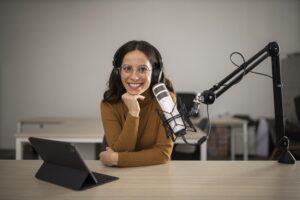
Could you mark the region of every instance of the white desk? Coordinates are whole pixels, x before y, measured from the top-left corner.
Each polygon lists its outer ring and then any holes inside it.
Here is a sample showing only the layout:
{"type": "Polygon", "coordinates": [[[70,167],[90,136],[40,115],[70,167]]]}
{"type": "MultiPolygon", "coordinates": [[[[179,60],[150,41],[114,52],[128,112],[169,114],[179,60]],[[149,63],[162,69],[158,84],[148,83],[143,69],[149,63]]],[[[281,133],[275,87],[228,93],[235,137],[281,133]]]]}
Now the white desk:
{"type": "Polygon", "coordinates": [[[29,119],[19,120],[18,124],[23,124],[17,129],[23,131],[15,134],[16,142],[16,160],[21,160],[23,155],[23,143],[29,142],[28,139],[30,137],[38,137],[47,139],[58,140],[75,143],[91,143],[93,144],[98,143],[102,143],[104,132],[102,127],[102,123],[97,119],[68,118],[35,118],[29,119]],[[25,128],[24,125],[33,125],[31,124],[39,125],[43,128],[38,128],[26,130],[26,126],[25,128]]]}
{"type": "Polygon", "coordinates": [[[300,200],[300,162],[298,161],[293,165],[288,165],[280,164],[276,161],[171,161],[166,164],[152,166],[129,168],[117,168],[105,167],[98,161],[86,161],[87,165],[93,171],[119,177],[120,179],[116,181],[81,191],[76,191],[46,182],[36,179],[34,175],[42,163],[41,160],[30,161],[30,160],[17,161],[13,160],[0,160],[0,200],[7,200],[81,200],[85,199],[92,200],[142,200],[175,200],[180,199],[197,200],[202,199],[217,200],[221,199],[230,200],[252,199],[259,200],[300,200]]]}
{"type": "MultiPolygon", "coordinates": [[[[225,117],[223,118],[215,118],[210,120],[211,122],[211,126],[220,127],[228,127],[232,128],[237,127],[242,128],[243,132],[243,146],[244,150],[243,151],[243,156],[244,160],[248,160],[248,122],[249,121],[240,119],[229,117],[225,117]]],[[[235,136],[233,131],[231,131],[230,141],[231,155],[231,160],[235,160],[235,136]]],[[[201,119],[193,119],[192,117],[192,123],[195,124],[199,123],[201,119]]],[[[202,131],[199,129],[198,129],[198,130],[202,131]]],[[[212,134],[214,133],[209,133],[212,134]]],[[[198,139],[200,138],[199,136],[198,139]]]]}
{"type": "MultiPolygon", "coordinates": [[[[23,132],[15,133],[16,141],[16,160],[21,160],[23,153],[23,143],[28,142],[28,137],[38,137],[48,139],[58,140],[70,142],[75,143],[101,143],[104,135],[104,131],[100,119],[89,119],[67,118],[34,118],[32,119],[27,119],[19,120],[18,125],[18,130],[23,132]],[[43,128],[38,128],[26,130],[26,127],[23,125],[38,125],[43,128]]],[[[200,129],[195,133],[187,134],[187,138],[192,142],[196,143],[200,137],[201,137],[205,134],[200,129]]],[[[207,160],[207,147],[206,142],[201,145],[201,160],[207,160]]],[[[175,143],[184,143],[182,139],[178,139],[175,143]]]]}
{"type": "MultiPolygon", "coordinates": [[[[243,133],[243,149],[244,147],[243,156],[244,160],[248,160],[248,137],[248,122],[249,121],[240,119],[232,118],[217,118],[211,120],[211,125],[214,126],[218,127],[222,126],[234,128],[232,127],[242,127],[243,133]]],[[[231,160],[235,160],[235,136],[233,131],[231,131],[230,141],[231,145],[230,144],[231,150],[231,160]]]]}

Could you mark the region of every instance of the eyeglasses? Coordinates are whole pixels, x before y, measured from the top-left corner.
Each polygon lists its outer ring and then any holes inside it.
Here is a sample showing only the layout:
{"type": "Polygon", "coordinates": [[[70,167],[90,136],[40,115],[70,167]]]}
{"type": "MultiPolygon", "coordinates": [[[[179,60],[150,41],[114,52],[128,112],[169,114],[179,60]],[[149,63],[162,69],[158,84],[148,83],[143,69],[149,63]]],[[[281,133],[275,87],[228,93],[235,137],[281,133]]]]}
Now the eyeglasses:
{"type": "MultiPolygon", "coordinates": [[[[147,74],[152,70],[146,65],[139,65],[136,70],[137,74],[141,75],[145,75],[147,74]]],[[[132,66],[130,65],[125,64],[123,65],[122,65],[120,69],[122,69],[120,70],[126,74],[132,74],[134,70],[132,66]]]]}

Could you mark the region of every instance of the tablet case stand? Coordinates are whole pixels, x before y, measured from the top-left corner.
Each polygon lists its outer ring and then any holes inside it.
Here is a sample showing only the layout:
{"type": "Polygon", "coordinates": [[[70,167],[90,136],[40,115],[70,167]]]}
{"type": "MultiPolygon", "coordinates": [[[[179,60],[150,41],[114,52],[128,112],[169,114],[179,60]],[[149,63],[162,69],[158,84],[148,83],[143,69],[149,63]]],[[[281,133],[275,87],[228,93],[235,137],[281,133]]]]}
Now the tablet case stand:
{"type": "Polygon", "coordinates": [[[118,177],[97,173],[90,171],[82,159],[76,148],[71,144],[67,142],[57,141],[39,138],[29,137],[29,141],[30,141],[34,148],[40,155],[44,162],[36,173],[35,177],[39,179],[69,188],[76,190],[81,190],[89,188],[106,183],[119,179],[118,177]]]}
{"type": "Polygon", "coordinates": [[[82,171],[83,170],[74,169],[49,163],[44,162],[36,174],[36,178],[50,182],[63,186],[73,189],[78,190],[85,189],[89,187],[89,186],[96,185],[95,181],[93,179],[88,172],[82,171]]]}

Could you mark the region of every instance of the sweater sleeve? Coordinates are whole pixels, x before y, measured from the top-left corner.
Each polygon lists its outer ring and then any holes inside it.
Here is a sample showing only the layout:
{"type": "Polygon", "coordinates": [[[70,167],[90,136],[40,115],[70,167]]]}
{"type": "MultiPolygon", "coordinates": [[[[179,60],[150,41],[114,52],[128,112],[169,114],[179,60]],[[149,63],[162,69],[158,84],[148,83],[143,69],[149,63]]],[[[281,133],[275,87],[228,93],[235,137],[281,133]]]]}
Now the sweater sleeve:
{"type": "Polygon", "coordinates": [[[119,152],[130,151],[134,151],[136,145],[137,137],[139,122],[139,117],[135,117],[129,114],[130,113],[127,114],[124,126],[122,127],[120,116],[120,114],[116,112],[115,108],[113,108],[111,104],[107,103],[101,102],[101,113],[103,126],[105,134],[108,144],[114,151],[119,152]]]}

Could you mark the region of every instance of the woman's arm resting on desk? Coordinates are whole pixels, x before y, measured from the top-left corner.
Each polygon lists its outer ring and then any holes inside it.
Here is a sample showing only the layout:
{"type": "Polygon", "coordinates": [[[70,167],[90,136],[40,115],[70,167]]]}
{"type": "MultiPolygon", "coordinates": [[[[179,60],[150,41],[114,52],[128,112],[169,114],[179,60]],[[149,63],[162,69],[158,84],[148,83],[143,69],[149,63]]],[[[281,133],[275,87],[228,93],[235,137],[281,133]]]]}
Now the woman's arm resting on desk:
{"type": "Polygon", "coordinates": [[[101,109],[102,121],[105,134],[108,143],[110,147],[116,151],[120,152],[125,151],[133,151],[136,145],[137,135],[139,123],[139,117],[135,117],[128,113],[127,114],[123,128],[122,129],[121,122],[122,118],[121,120],[122,115],[120,115],[112,105],[108,103],[101,102],[101,109]]]}
{"type": "Polygon", "coordinates": [[[111,166],[116,165],[120,167],[131,167],[151,165],[160,164],[166,163],[170,158],[172,152],[173,144],[170,138],[167,138],[165,132],[165,128],[162,126],[160,126],[158,131],[159,131],[156,142],[152,148],[140,150],[141,151],[121,152],[116,152],[110,149],[101,153],[100,154],[100,160],[106,165],[111,166]],[[117,165],[115,162],[117,158],[117,165]],[[117,156],[115,155],[118,154],[117,156]]]}
{"type": "Polygon", "coordinates": [[[99,156],[100,159],[104,165],[111,166],[116,166],[118,163],[118,153],[113,151],[110,147],[106,147],[106,151],[101,152],[99,156]]]}

